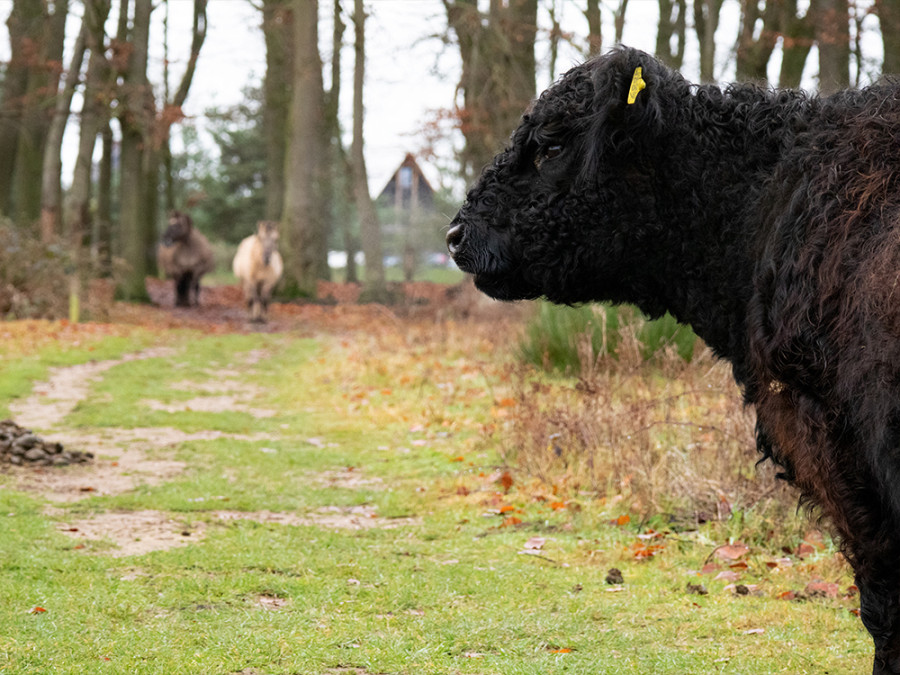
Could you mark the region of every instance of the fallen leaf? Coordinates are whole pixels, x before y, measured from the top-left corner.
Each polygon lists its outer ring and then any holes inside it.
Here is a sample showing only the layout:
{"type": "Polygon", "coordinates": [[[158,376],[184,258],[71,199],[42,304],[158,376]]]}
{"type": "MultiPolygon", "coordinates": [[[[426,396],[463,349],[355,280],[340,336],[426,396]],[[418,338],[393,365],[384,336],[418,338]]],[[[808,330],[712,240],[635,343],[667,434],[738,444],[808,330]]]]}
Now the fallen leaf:
{"type": "Polygon", "coordinates": [[[724,570],[718,573],[714,578],[714,580],[736,581],[740,576],[738,573],[731,570],[724,570]]]}
{"type": "Polygon", "coordinates": [[[743,631],[743,634],[747,635],[758,634],[764,634],[766,629],[762,628],[752,628],[754,629],[750,629],[743,631]]]}
{"type": "Polygon", "coordinates": [[[816,552],[816,548],[806,542],[799,544],[794,553],[798,558],[804,559],[809,556],[816,552]]]}
{"type": "Polygon", "coordinates": [[[513,407],[517,405],[517,401],[510,397],[504,397],[497,402],[497,405],[502,408],[505,407],[513,407]]]}
{"type": "Polygon", "coordinates": [[[629,523],[631,519],[629,515],[624,514],[617,517],[614,523],[619,526],[623,526],[629,523]]]}
{"type": "Polygon", "coordinates": [[[785,600],[791,601],[796,599],[796,593],[792,590],[788,590],[780,593],[776,595],[776,599],[785,600]]]}
{"type": "Polygon", "coordinates": [[[808,597],[816,597],[835,598],[840,595],[840,589],[837,583],[825,582],[821,580],[813,580],[806,585],[804,592],[808,597]]]}
{"type": "Polygon", "coordinates": [[[549,507],[554,510],[561,510],[566,508],[566,506],[565,502],[560,501],[549,503],[549,507]]]}
{"type": "Polygon", "coordinates": [[[571,653],[573,650],[570,648],[558,648],[556,649],[548,649],[549,653],[562,654],[571,653]]]}
{"type": "Polygon", "coordinates": [[[35,614],[46,613],[47,611],[46,609],[40,606],[35,606],[29,610],[30,615],[31,614],[35,614]]]}
{"type": "Polygon", "coordinates": [[[500,507],[499,512],[501,514],[511,512],[515,510],[515,507],[511,505],[505,505],[500,507]]]}
{"type": "Polygon", "coordinates": [[[508,492],[514,484],[514,479],[509,471],[503,471],[499,477],[496,482],[500,484],[504,491],[508,492]]]}
{"type": "Polygon", "coordinates": [[[542,550],[546,540],[544,537],[536,536],[531,538],[525,543],[524,548],[531,550],[542,550]]]}
{"type": "Polygon", "coordinates": [[[515,526],[522,523],[522,519],[512,516],[505,519],[501,525],[501,527],[515,526]]]}
{"type": "Polygon", "coordinates": [[[739,542],[718,547],[714,552],[716,557],[725,560],[738,560],[749,552],[749,547],[739,542]]]}

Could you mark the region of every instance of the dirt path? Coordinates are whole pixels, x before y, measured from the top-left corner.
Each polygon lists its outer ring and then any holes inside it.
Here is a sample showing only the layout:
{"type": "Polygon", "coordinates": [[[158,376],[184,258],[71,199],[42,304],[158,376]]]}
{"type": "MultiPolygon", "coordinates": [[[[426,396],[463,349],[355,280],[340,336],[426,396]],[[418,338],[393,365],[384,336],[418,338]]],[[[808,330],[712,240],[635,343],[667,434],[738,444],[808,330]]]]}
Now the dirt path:
{"type": "Polygon", "coordinates": [[[31,395],[23,400],[14,402],[10,406],[10,411],[19,424],[40,433],[46,432],[61,424],[65,418],[87,394],[92,384],[100,379],[103,373],[116,366],[129,361],[170,356],[174,354],[174,349],[158,347],[127,355],[119,359],[94,362],[52,369],[49,380],[35,384],[31,395]]]}
{"type": "MultiPolygon", "coordinates": [[[[64,467],[9,467],[19,489],[36,493],[60,505],[92,497],[127,493],[143,485],[156,485],[176,478],[189,469],[185,462],[174,459],[173,451],[184,442],[231,438],[250,441],[275,440],[271,434],[229,434],[213,429],[188,433],[171,427],[81,429],[67,427],[66,418],[112,367],[140,359],[177,357],[176,349],[155,347],[114,359],[51,369],[48,380],[35,383],[31,395],[9,406],[14,419],[22,426],[28,427],[47,441],[63,443],[69,449],[93,453],[95,459],[89,463],[64,467]]],[[[243,520],[299,526],[309,525],[350,530],[399,527],[413,523],[413,518],[389,519],[378,517],[371,508],[361,507],[322,507],[306,514],[266,512],[213,511],[204,513],[203,521],[151,510],[101,513],[88,518],[72,519],[64,508],[48,507],[45,512],[59,521],[57,530],[79,541],[79,546],[117,558],[187,545],[203,540],[209,524],[243,520]],[[91,549],[85,542],[108,542],[114,548],[91,549]]],[[[274,416],[278,412],[248,405],[258,391],[240,378],[241,373],[228,373],[217,369],[216,380],[178,382],[172,388],[198,394],[192,399],[171,404],[148,399],[142,403],[150,409],[171,412],[188,410],[212,412],[242,411],[261,418],[274,416]]],[[[327,487],[371,487],[379,482],[357,474],[349,476],[333,471],[309,477],[311,482],[327,487]]],[[[255,349],[245,355],[244,364],[253,366],[267,355],[255,349]]],[[[316,438],[300,442],[315,444],[316,438]]]]}

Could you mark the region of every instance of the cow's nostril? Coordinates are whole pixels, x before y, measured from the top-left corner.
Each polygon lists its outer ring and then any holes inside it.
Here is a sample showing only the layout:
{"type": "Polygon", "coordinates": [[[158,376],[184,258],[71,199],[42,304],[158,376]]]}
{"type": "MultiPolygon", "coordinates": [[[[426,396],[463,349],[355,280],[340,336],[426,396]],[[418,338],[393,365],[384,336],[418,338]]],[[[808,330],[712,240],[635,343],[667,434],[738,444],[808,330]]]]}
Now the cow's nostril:
{"type": "Polygon", "coordinates": [[[452,226],[446,235],[446,240],[449,252],[453,255],[457,252],[464,238],[463,230],[460,224],[457,224],[452,226]]]}

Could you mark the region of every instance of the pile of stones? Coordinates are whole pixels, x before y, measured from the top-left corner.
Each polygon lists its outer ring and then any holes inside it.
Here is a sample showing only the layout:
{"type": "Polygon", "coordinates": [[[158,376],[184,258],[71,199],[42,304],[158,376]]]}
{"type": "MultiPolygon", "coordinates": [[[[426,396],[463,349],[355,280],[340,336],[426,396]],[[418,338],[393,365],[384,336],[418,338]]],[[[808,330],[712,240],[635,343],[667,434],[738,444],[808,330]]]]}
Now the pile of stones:
{"type": "Polygon", "coordinates": [[[45,466],[60,466],[90,462],[93,458],[94,453],[66,450],[61,443],[45,441],[27,429],[20,426],[10,419],[0,421],[0,463],[16,465],[45,466]]]}

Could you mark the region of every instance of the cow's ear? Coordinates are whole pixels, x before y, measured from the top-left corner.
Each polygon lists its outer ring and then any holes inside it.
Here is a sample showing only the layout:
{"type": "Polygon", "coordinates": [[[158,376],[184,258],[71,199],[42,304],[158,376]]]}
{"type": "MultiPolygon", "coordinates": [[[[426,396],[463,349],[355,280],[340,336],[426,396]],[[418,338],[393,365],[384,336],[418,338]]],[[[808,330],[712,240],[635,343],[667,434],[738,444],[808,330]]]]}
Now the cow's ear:
{"type": "Polygon", "coordinates": [[[585,167],[587,172],[597,168],[597,161],[619,163],[634,159],[654,143],[665,125],[659,93],[673,72],[653,57],[638,50],[620,48],[597,60],[592,77],[594,92],[593,109],[591,115],[590,138],[596,146],[592,166],[585,167]]]}

